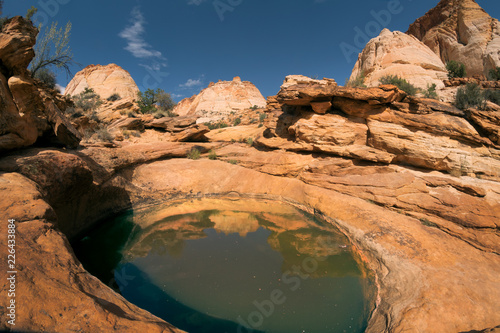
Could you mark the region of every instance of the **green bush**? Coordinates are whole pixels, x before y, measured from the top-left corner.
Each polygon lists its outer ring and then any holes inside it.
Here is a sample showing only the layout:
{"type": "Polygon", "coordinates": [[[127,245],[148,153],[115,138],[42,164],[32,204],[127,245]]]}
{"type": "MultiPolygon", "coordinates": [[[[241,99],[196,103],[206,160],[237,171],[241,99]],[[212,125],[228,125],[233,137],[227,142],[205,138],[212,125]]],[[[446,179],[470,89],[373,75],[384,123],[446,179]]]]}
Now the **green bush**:
{"type": "Polygon", "coordinates": [[[205,123],[206,126],[211,130],[217,129],[224,128],[228,127],[228,124],[223,121],[220,121],[216,123],[209,122],[211,123],[205,123]]]}
{"type": "Polygon", "coordinates": [[[391,75],[386,75],[379,79],[379,80],[381,84],[385,84],[394,85],[405,92],[409,95],[413,96],[418,92],[418,88],[417,88],[406,80],[397,76],[391,75]]]}
{"type": "Polygon", "coordinates": [[[248,138],[246,141],[246,142],[249,146],[253,146],[254,141],[253,138],[248,138]]]}
{"type": "Polygon", "coordinates": [[[473,83],[469,83],[466,86],[458,88],[456,96],[455,104],[457,108],[464,110],[473,107],[481,109],[485,108],[485,97],[483,92],[481,88],[477,84],[473,83]]]}
{"type": "Polygon", "coordinates": [[[253,106],[249,109],[256,110],[259,108],[257,105],[256,105],[253,106]]]}
{"type": "Polygon", "coordinates": [[[121,96],[117,93],[114,94],[107,98],[107,101],[116,101],[121,99],[121,96]]]}
{"type": "Polygon", "coordinates": [[[352,80],[348,79],[346,79],[345,87],[361,88],[365,88],[368,87],[364,84],[365,76],[364,72],[362,71],[357,77],[352,80]]]}
{"type": "Polygon", "coordinates": [[[485,90],[483,93],[485,99],[490,101],[498,105],[500,105],[500,91],[498,90],[485,90]]]}
{"type": "Polygon", "coordinates": [[[261,115],[260,113],[259,120],[261,122],[262,122],[267,118],[267,114],[263,113],[261,115]]]}
{"type": "Polygon", "coordinates": [[[201,155],[200,151],[196,148],[194,148],[188,153],[187,158],[194,160],[198,160],[199,159],[201,155]]]}
{"type": "Polygon", "coordinates": [[[456,78],[462,78],[466,76],[466,72],[465,65],[462,63],[452,60],[448,62],[447,61],[446,68],[448,72],[448,77],[449,79],[456,78]]]}
{"type": "Polygon", "coordinates": [[[233,126],[239,126],[237,125],[241,124],[241,118],[236,118],[233,124],[233,126]]]}
{"type": "Polygon", "coordinates": [[[427,89],[423,92],[425,98],[438,99],[438,96],[436,92],[436,84],[432,84],[431,86],[427,85],[427,89]]]}
{"type": "Polygon", "coordinates": [[[43,68],[36,72],[36,73],[34,77],[42,82],[52,89],[55,89],[56,85],[56,75],[51,71],[47,68],[43,68]]]}
{"type": "Polygon", "coordinates": [[[99,95],[95,93],[93,89],[91,88],[85,88],[85,90],[78,95],[73,97],[75,104],[76,107],[80,108],[84,111],[86,112],[90,111],[94,111],[102,104],[102,100],[101,100],[99,95]]]}
{"type": "Polygon", "coordinates": [[[211,160],[215,160],[217,159],[217,155],[216,153],[213,149],[211,150],[210,151],[208,157],[211,160]]]}
{"type": "Polygon", "coordinates": [[[170,95],[161,89],[154,90],[152,89],[148,89],[144,92],[138,92],[138,97],[137,104],[139,107],[141,113],[145,114],[149,113],[153,113],[159,110],[166,112],[170,111],[176,106],[172,99],[170,95]]]}
{"type": "Polygon", "coordinates": [[[489,79],[493,81],[497,81],[500,80],[500,67],[496,67],[495,69],[491,69],[489,72],[489,79]]]}

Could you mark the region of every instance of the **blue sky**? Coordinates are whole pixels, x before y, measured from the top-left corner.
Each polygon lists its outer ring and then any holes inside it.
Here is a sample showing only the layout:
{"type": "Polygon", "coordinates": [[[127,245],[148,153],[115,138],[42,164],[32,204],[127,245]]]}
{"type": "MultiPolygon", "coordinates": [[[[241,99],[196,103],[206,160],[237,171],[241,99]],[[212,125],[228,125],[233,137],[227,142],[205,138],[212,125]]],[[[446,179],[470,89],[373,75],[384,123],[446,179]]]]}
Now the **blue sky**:
{"type": "MultiPolygon", "coordinates": [[[[6,0],[4,4],[4,15],[24,15],[32,5],[40,9],[34,20],[47,25],[56,20],[62,26],[69,20],[73,24],[71,43],[75,61],[83,65],[116,63],[129,71],[140,88],[161,88],[173,95],[176,101],[191,96],[207,86],[211,81],[230,80],[235,76],[253,82],[265,96],[276,94],[286,75],[299,74],[320,78],[325,77],[333,78],[342,85],[349,75],[367,37],[374,37],[385,27],[394,30],[406,31],[409,25],[437,4],[439,0],[354,0],[350,1],[324,0],[144,0],[86,0],[6,0]]],[[[500,18],[500,0],[476,0],[493,17],[500,18]]],[[[70,79],[62,71],[58,76],[58,83],[64,87],[70,79]]],[[[82,68],[74,66],[73,74],[82,68]]]]}

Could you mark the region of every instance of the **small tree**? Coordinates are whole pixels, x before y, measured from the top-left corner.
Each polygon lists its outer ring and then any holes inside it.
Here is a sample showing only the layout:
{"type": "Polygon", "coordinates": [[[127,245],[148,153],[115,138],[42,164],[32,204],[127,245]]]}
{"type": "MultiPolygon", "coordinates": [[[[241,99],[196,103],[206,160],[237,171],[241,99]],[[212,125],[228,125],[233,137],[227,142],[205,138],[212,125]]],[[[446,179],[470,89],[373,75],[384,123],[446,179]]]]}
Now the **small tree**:
{"type": "Polygon", "coordinates": [[[465,65],[462,63],[452,60],[448,62],[447,61],[446,68],[448,72],[448,77],[449,79],[456,78],[462,78],[466,76],[466,72],[465,65]]]}
{"type": "Polygon", "coordinates": [[[469,83],[464,87],[460,87],[457,91],[456,97],[455,104],[458,108],[464,110],[472,107],[476,107],[480,109],[484,109],[485,105],[485,97],[483,92],[481,88],[477,84],[473,83],[469,83]]]}
{"type": "Polygon", "coordinates": [[[30,65],[29,69],[31,72],[32,77],[35,77],[36,73],[43,68],[53,66],[64,69],[68,75],[72,75],[69,66],[75,63],[73,60],[73,55],[69,46],[69,41],[71,29],[71,24],[69,21],[65,28],[58,29],[57,22],[53,22],[50,28],[46,28],[42,37],[37,38],[37,42],[35,48],[35,56],[30,65]]]}
{"type": "Polygon", "coordinates": [[[138,92],[138,98],[137,103],[139,107],[141,113],[152,113],[156,111],[161,111],[166,112],[170,116],[174,116],[171,112],[175,105],[170,95],[161,89],[158,88],[156,91],[152,89],[148,89],[144,92],[138,92]]]}

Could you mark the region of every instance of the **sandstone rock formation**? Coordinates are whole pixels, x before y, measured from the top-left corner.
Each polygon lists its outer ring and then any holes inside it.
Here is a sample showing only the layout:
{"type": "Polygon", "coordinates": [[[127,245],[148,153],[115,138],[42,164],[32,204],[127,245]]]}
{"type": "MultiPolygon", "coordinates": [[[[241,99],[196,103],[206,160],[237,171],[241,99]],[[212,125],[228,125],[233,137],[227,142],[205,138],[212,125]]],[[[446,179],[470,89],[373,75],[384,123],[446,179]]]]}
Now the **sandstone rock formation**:
{"type": "Polygon", "coordinates": [[[85,90],[85,88],[92,88],[102,99],[106,99],[114,94],[118,94],[123,98],[129,97],[135,99],[139,90],[135,82],[127,71],[115,64],[110,64],[105,66],[99,65],[90,65],[77,73],[67,86],[65,90],[65,95],[73,96],[77,95],[85,90]]]}
{"type": "MultiPolygon", "coordinates": [[[[306,155],[280,151],[263,152],[241,144],[219,146],[211,144],[156,143],[148,145],[133,145],[121,148],[90,148],[71,153],[48,149],[37,149],[0,159],[0,193],[10,193],[0,204],[6,215],[18,221],[17,235],[23,255],[19,260],[23,276],[30,277],[19,281],[19,328],[26,330],[66,331],[70,330],[131,332],[141,330],[156,332],[179,332],[172,326],[129,303],[107,286],[87,273],[74,256],[67,239],[106,215],[129,206],[138,208],[171,199],[223,196],[263,198],[288,202],[308,211],[321,214],[347,234],[358,248],[364,261],[377,277],[378,300],[366,332],[385,332],[415,329],[428,332],[468,331],[494,327],[500,319],[499,270],[499,184],[494,182],[464,177],[459,178],[437,172],[423,172],[402,166],[369,165],[338,157],[306,155]],[[182,158],[195,146],[203,152],[215,148],[221,159],[235,159],[239,165],[205,159],[193,161],[182,158]],[[39,297],[45,302],[32,302],[33,297],[39,297]]],[[[1,298],[0,314],[5,315],[5,298],[1,298]]],[[[5,240],[0,240],[0,253],[5,254],[5,240]]],[[[0,231],[5,232],[6,226],[3,222],[0,231]]],[[[2,320],[0,330],[7,325],[2,320]]],[[[6,280],[0,283],[5,289],[6,280]]]]}
{"type": "Polygon", "coordinates": [[[425,45],[416,38],[398,31],[392,32],[385,28],[379,36],[370,40],[358,58],[351,75],[350,80],[354,80],[360,76],[364,76],[364,84],[370,87],[378,86],[380,78],[389,75],[400,76],[419,88],[425,89],[432,84],[436,84],[437,88],[443,88],[444,86],[442,81],[447,78],[447,72],[445,66],[438,56],[434,53],[425,45]]]}
{"type": "Polygon", "coordinates": [[[340,87],[326,82],[320,83],[314,82],[283,86],[277,96],[271,99],[264,136],[258,139],[256,143],[269,148],[279,148],[294,151],[324,152],[328,154],[380,163],[393,164],[405,163],[416,167],[477,176],[500,180],[500,149],[496,144],[495,133],[484,120],[480,123],[488,129],[494,141],[481,135],[474,126],[483,115],[476,113],[476,121],[466,119],[464,113],[451,105],[433,100],[420,99],[408,96],[394,86],[380,86],[376,88],[360,89],[340,87]],[[318,113],[317,104],[324,105],[330,103],[331,107],[326,115],[322,107],[318,113]]]}
{"type": "Polygon", "coordinates": [[[60,111],[67,108],[70,103],[54,91],[33,80],[28,73],[26,68],[34,56],[33,47],[36,41],[37,29],[33,27],[32,23],[18,16],[6,21],[0,34],[0,151],[10,150],[33,145],[40,137],[50,141],[54,135],[59,142],[70,148],[76,148],[82,137],[60,111]]]}
{"type": "Polygon", "coordinates": [[[409,28],[407,33],[416,37],[426,45],[441,58],[444,63],[453,60],[461,62],[465,64],[468,76],[483,75],[487,76],[490,69],[500,66],[500,22],[489,15],[473,0],[441,0],[437,6],[415,21],[409,28]]]}
{"type": "Polygon", "coordinates": [[[241,81],[240,77],[236,77],[231,81],[220,81],[217,83],[211,83],[207,88],[203,90],[197,95],[185,99],[178,103],[173,112],[181,116],[195,116],[203,118],[200,122],[216,121],[228,115],[232,112],[236,112],[256,106],[262,108],[266,106],[266,101],[260,92],[251,82],[245,81],[241,81]]]}

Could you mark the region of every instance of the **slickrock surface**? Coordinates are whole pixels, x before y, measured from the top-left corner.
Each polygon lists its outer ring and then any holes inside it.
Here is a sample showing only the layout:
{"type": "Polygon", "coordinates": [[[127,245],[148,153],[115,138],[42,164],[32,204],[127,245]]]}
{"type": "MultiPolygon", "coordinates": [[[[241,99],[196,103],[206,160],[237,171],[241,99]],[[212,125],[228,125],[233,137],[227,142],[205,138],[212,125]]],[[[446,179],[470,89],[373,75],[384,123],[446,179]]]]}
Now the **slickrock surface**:
{"type": "Polygon", "coordinates": [[[99,65],[90,65],[77,73],[67,86],[65,90],[65,95],[73,96],[79,94],[85,90],[85,88],[92,88],[102,99],[106,99],[114,94],[118,94],[123,98],[131,98],[135,100],[139,91],[139,89],[135,82],[127,71],[115,64],[110,64],[105,66],[99,65]]]}
{"type": "Polygon", "coordinates": [[[238,112],[255,106],[262,108],[266,106],[266,102],[260,91],[251,82],[245,81],[241,81],[240,77],[236,77],[231,81],[220,81],[217,83],[211,83],[206,89],[202,90],[199,94],[181,101],[176,107],[173,112],[181,116],[195,116],[203,118],[202,122],[216,121],[228,115],[232,112],[238,113],[238,112]]]}
{"type": "Polygon", "coordinates": [[[358,76],[365,75],[364,84],[370,87],[378,86],[380,78],[389,75],[398,76],[405,79],[417,87],[424,89],[433,84],[440,88],[444,88],[443,80],[447,79],[447,72],[445,66],[439,57],[434,53],[428,47],[413,36],[408,35],[398,31],[392,32],[385,28],[379,36],[370,40],[358,58],[351,75],[350,80],[355,80],[358,76]]]}

